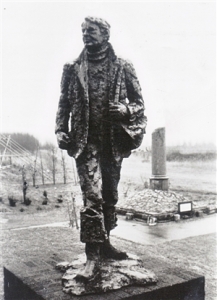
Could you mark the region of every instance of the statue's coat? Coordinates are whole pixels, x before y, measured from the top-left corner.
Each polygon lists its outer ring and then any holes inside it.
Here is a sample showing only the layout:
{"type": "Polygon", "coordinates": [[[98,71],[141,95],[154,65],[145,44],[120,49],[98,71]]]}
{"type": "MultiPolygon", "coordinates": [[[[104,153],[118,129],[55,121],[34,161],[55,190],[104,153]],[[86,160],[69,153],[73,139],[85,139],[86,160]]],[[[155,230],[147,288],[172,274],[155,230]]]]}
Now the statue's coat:
{"type": "MultiPolygon", "coordinates": [[[[134,69],[131,63],[116,56],[110,44],[109,45],[109,101],[120,102],[128,106],[129,116],[125,121],[111,122],[111,140],[112,150],[114,157],[128,157],[133,149],[139,147],[142,141],[145,130],[147,119],[144,115],[144,104],[139,83],[134,69]]],[[[71,63],[65,63],[61,83],[61,94],[56,119],[56,127],[55,132],[64,132],[70,135],[71,141],[68,151],[69,155],[77,158],[82,152],[87,142],[89,123],[89,107],[88,84],[88,64],[86,50],[84,49],[78,59],[71,63]],[[71,126],[69,130],[69,119],[71,119],[71,126]]]]}

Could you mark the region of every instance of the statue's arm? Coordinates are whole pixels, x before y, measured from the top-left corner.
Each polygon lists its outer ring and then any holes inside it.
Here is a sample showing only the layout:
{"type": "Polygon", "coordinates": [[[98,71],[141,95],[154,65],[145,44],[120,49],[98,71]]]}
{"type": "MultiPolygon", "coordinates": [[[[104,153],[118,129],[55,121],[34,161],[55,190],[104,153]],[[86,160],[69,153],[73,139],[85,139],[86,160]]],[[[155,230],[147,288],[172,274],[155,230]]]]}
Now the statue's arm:
{"type": "Polygon", "coordinates": [[[129,102],[127,105],[128,110],[129,114],[129,120],[133,122],[135,119],[140,117],[143,118],[144,116],[144,112],[145,108],[140,85],[134,68],[132,64],[128,62],[127,62],[124,69],[125,71],[126,80],[127,96],[129,102]]]}
{"type": "Polygon", "coordinates": [[[56,121],[55,132],[57,136],[57,138],[58,144],[61,149],[68,149],[68,144],[70,140],[68,136],[68,132],[69,130],[68,125],[70,114],[70,104],[68,98],[68,92],[71,75],[71,65],[67,64],[65,64],[63,70],[62,78],[61,83],[61,93],[59,101],[58,108],[56,116],[56,121]]]}
{"type": "Polygon", "coordinates": [[[69,64],[65,64],[63,70],[62,78],[61,83],[61,93],[59,101],[58,108],[56,116],[56,122],[55,133],[61,132],[68,133],[68,125],[70,113],[70,106],[68,98],[68,90],[71,76],[71,72],[70,71],[71,67],[69,64]]]}

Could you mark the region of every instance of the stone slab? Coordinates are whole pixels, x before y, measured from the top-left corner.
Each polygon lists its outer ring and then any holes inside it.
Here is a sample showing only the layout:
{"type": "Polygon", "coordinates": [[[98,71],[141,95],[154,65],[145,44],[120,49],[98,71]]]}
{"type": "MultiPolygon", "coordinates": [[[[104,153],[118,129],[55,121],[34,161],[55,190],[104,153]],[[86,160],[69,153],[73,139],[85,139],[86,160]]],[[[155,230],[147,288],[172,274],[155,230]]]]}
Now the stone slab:
{"type": "Polygon", "coordinates": [[[52,262],[49,269],[44,266],[40,271],[36,268],[33,272],[34,267],[27,260],[26,263],[21,266],[27,270],[22,269],[22,273],[28,274],[28,276],[21,276],[19,270],[15,267],[4,267],[4,282],[5,300],[52,300],[62,299],[63,300],[73,300],[77,299],[86,300],[112,300],[129,299],[136,300],[140,299],[153,300],[204,300],[204,287],[205,281],[204,277],[181,269],[173,268],[168,268],[166,264],[162,262],[158,272],[156,267],[155,271],[158,277],[158,283],[155,285],[143,287],[139,286],[131,286],[122,288],[118,290],[102,294],[94,295],[77,296],[65,294],[62,290],[61,280],[63,273],[55,269],[55,266],[52,267],[52,262]]]}
{"type": "MultiPolygon", "coordinates": [[[[108,300],[125,299],[176,300],[200,300],[204,299],[204,277],[191,272],[187,272],[180,268],[189,265],[189,253],[191,253],[192,263],[194,266],[194,253],[200,261],[200,265],[205,265],[210,263],[205,259],[207,252],[207,247],[201,253],[201,248],[195,247],[195,238],[179,241],[174,241],[165,248],[165,243],[162,249],[157,245],[146,246],[132,242],[128,242],[119,238],[111,237],[112,244],[122,250],[135,254],[141,258],[146,269],[152,271],[158,278],[158,282],[156,286],[150,286],[146,287],[136,286],[126,287],[116,291],[98,295],[72,296],[65,294],[62,290],[62,279],[63,274],[55,268],[58,263],[65,261],[71,262],[76,260],[78,256],[84,253],[84,244],[80,243],[79,229],[73,228],[68,228],[50,227],[40,228],[31,228],[3,231],[4,238],[5,242],[2,249],[5,278],[5,300],[33,300],[37,299],[50,300],[66,300],[70,299],[95,300],[104,299],[108,300]],[[175,267],[174,261],[178,260],[175,250],[176,248],[180,258],[179,266],[175,267]],[[174,257],[168,258],[168,255],[174,257]],[[200,256],[197,255],[199,250],[200,256]],[[166,248],[168,252],[164,252],[166,248]]],[[[208,275],[207,282],[210,283],[210,273],[204,273],[208,275]]],[[[202,239],[203,246],[206,239],[202,239]]],[[[201,243],[200,238],[197,243],[201,243]]]]}

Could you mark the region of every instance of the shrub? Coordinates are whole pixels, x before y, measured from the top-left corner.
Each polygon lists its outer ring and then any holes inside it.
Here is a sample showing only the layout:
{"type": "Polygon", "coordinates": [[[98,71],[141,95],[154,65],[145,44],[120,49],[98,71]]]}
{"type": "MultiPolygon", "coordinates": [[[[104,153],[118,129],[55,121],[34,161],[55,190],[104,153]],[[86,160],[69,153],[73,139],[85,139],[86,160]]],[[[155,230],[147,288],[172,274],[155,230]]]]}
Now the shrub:
{"type": "Polygon", "coordinates": [[[27,206],[31,204],[31,200],[28,198],[26,198],[25,201],[25,205],[27,205],[27,206]]]}
{"type": "Polygon", "coordinates": [[[15,207],[16,205],[17,200],[13,198],[15,197],[13,196],[8,196],[9,204],[10,206],[15,207]]]}
{"type": "Polygon", "coordinates": [[[47,192],[48,191],[44,190],[43,195],[46,199],[47,197],[47,192]]]}
{"type": "Polygon", "coordinates": [[[57,201],[60,203],[64,202],[63,201],[62,195],[58,195],[57,201]]]}

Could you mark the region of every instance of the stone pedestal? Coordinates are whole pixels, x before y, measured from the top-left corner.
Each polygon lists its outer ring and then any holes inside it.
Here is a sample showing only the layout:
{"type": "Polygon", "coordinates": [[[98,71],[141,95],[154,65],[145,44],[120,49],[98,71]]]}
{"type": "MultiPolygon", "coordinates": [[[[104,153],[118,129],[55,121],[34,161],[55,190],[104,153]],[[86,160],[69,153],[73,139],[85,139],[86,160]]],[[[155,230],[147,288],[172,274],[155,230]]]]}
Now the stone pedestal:
{"type": "Polygon", "coordinates": [[[161,190],[168,191],[169,185],[169,178],[165,176],[159,177],[161,176],[154,176],[150,177],[150,185],[151,189],[156,190],[161,190]]]}
{"type": "Polygon", "coordinates": [[[45,275],[48,270],[43,270],[46,272],[39,274],[37,271],[34,275],[26,277],[20,275],[18,270],[4,268],[4,284],[5,300],[51,300],[121,300],[137,300],[141,299],[152,300],[205,300],[205,278],[196,274],[176,268],[169,268],[166,263],[161,262],[160,268],[157,272],[158,276],[158,283],[154,285],[144,287],[142,286],[134,285],[122,288],[115,291],[104,293],[98,293],[90,295],[80,295],[82,296],[71,295],[63,292],[61,284],[61,278],[62,274],[54,268],[49,274],[47,280],[45,280],[45,275]]]}
{"type": "Polygon", "coordinates": [[[165,135],[165,128],[157,128],[152,134],[152,175],[150,178],[150,185],[151,189],[164,190],[168,190],[168,183],[169,179],[166,175],[166,156],[165,135]]]}
{"type": "Polygon", "coordinates": [[[149,286],[157,283],[157,278],[154,273],[148,270],[144,267],[143,263],[138,256],[127,253],[128,258],[124,260],[102,259],[100,263],[100,271],[98,275],[95,279],[85,283],[83,282],[76,281],[75,277],[79,270],[83,269],[86,261],[86,255],[84,254],[80,255],[77,260],[75,260],[71,263],[66,264],[65,262],[57,264],[56,268],[62,271],[66,271],[62,278],[63,290],[65,293],[75,295],[100,294],[116,290],[128,286],[149,286]]]}
{"type": "MultiPolygon", "coordinates": [[[[128,299],[162,300],[204,300],[204,295],[205,281],[204,276],[199,275],[187,270],[183,270],[167,258],[163,257],[161,253],[157,255],[151,251],[152,248],[129,242],[119,239],[113,238],[114,245],[124,249],[128,249],[132,251],[142,259],[145,269],[150,270],[157,276],[158,280],[156,284],[143,286],[139,286],[133,283],[131,286],[125,286],[119,289],[103,293],[90,294],[77,296],[65,293],[62,285],[63,273],[56,269],[56,265],[64,260],[76,262],[77,257],[83,254],[84,250],[79,240],[79,234],[76,229],[68,228],[49,227],[45,228],[29,228],[17,230],[3,230],[8,240],[7,245],[2,252],[3,254],[5,300],[85,300],[117,300],[128,299]],[[59,238],[61,235],[61,243],[59,238]]],[[[180,241],[177,246],[186,248],[187,241],[180,241]]],[[[183,266],[185,266],[185,261],[183,260],[183,266]]],[[[127,264],[128,269],[131,264],[127,264]]],[[[170,249],[170,244],[167,248],[170,249]]]]}

